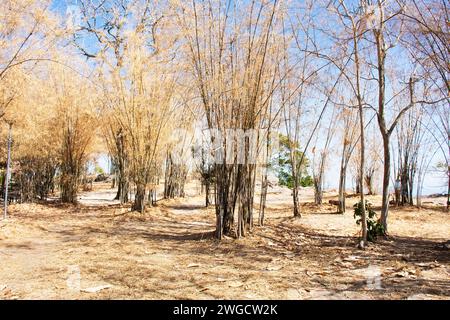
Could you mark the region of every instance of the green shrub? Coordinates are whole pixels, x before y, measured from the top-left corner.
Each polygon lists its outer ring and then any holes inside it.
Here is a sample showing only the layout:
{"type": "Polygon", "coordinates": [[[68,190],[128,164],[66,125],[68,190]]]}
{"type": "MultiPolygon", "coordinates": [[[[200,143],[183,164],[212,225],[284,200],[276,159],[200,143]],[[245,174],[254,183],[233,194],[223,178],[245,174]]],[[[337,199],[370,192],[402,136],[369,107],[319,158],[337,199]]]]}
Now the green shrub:
{"type": "Polygon", "coordinates": [[[271,168],[278,173],[279,183],[281,185],[293,189],[294,185],[294,179],[292,175],[292,170],[291,151],[295,158],[297,163],[303,162],[299,167],[302,178],[298,182],[300,186],[305,187],[309,187],[313,185],[313,180],[311,176],[307,173],[309,165],[309,161],[307,157],[303,153],[300,149],[299,144],[294,142],[290,141],[286,135],[279,134],[279,148],[278,152],[271,160],[271,168]]]}
{"type": "MultiPolygon", "coordinates": [[[[375,212],[372,208],[370,204],[366,201],[366,206],[365,204],[366,209],[367,225],[367,240],[373,242],[377,239],[377,237],[386,234],[383,226],[378,220],[375,212]]],[[[358,203],[354,204],[354,218],[358,220],[356,220],[357,225],[361,225],[362,219],[362,204],[360,200],[358,203]]]]}

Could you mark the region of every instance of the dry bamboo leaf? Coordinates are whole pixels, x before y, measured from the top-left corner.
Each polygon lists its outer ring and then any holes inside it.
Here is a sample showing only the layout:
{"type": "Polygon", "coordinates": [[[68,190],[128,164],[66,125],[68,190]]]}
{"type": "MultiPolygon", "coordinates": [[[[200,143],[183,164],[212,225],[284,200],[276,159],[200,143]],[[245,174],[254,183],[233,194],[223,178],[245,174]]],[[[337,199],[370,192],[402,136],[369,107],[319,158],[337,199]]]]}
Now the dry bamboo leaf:
{"type": "Polygon", "coordinates": [[[270,265],[266,267],[266,270],[271,271],[277,271],[282,269],[284,267],[281,265],[270,265]]]}
{"type": "Polygon", "coordinates": [[[240,287],[244,285],[244,283],[240,281],[230,281],[228,284],[229,287],[240,287]]]}
{"type": "Polygon", "coordinates": [[[312,277],[316,274],[308,270],[307,269],[305,273],[310,277],[312,277]]]}
{"type": "Polygon", "coordinates": [[[91,293],[95,293],[100,291],[103,290],[108,289],[113,287],[113,286],[108,284],[106,285],[101,285],[93,287],[82,289],[81,288],[81,292],[91,293]]]}
{"type": "Polygon", "coordinates": [[[358,257],[356,256],[349,256],[345,258],[344,257],[343,261],[349,261],[347,262],[356,261],[358,260],[358,257]]]}
{"type": "Polygon", "coordinates": [[[191,263],[190,265],[189,263],[187,267],[189,268],[200,267],[200,264],[196,263],[191,263]]]}
{"type": "Polygon", "coordinates": [[[396,277],[408,277],[408,275],[409,275],[407,271],[400,271],[402,272],[398,272],[394,274],[396,277]]]}

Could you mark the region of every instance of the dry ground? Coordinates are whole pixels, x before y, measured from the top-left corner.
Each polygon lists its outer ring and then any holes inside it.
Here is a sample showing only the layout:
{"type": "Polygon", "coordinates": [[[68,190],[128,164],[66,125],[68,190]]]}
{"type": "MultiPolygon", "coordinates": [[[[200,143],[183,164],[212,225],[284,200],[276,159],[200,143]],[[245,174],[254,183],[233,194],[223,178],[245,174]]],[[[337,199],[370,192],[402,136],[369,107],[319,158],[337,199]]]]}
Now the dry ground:
{"type": "MultiPolygon", "coordinates": [[[[100,184],[95,192],[83,194],[78,207],[55,204],[25,204],[12,206],[10,219],[0,222],[0,299],[271,299],[450,299],[450,252],[438,245],[450,238],[450,216],[436,205],[441,199],[428,199],[435,202],[426,209],[406,208],[390,210],[390,238],[371,245],[364,251],[356,249],[358,231],[350,206],[357,201],[355,197],[348,200],[349,211],[343,215],[333,214],[334,207],[303,204],[304,216],[300,219],[291,218],[289,190],[279,188],[270,189],[265,227],[257,227],[247,238],[239,240],[228,238],[219,243],[211,237],[214,227],[214,210],[203,208],[203,197],[196,194],[199,188],[190,186],[191,197],[160,202],[143,216],[128,212],[111,200],[115,192],[100,184]],[[109,287],[92,293],[84,291],[104,285],[109,287]]],[[[313,201],[311,192],[306,190],[301,193],[305,202],[313,201]]],[[[380,197],[372,197],[371,201],[377,206],[380,197]]]]}

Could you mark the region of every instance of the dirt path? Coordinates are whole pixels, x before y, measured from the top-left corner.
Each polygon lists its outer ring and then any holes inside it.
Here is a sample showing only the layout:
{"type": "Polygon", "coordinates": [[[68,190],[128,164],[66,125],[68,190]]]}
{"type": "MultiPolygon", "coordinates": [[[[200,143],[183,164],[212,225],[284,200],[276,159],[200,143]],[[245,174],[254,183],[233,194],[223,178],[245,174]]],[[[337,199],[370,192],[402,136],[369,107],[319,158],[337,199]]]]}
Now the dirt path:
{"type": "Polygon", "coordinates": [[[94,298],[159,299],[365,299],[450,298],[450,252],[435,246],[450,236],[448,214],[434,210],[394,210],[392,214],[392,237],[362,251],[355,249],[357,228],[350,212],[343,215],[331,214],[334,208],[305,205],[303,219],[292,219],[286,192],[271,191],[272,206],[268,208],[266,225],[255,229],[247,238],[239,240],[229,239],[219,242],[211,238],[214,227],[214,210],[203,208],[203,198],[192,191],[189,198],[159,202],[157,207],[149,209],[144,216],[128,212],[113,201],[114,191],[104,188],[91,193],[82,194],[79,206],[25,204],[12,206],[10,220],[0,222],[0,298],[89,299],[94,298]],[[96,291],[101,285],[106,288],[93,293],[83,291],[96,291]]]}

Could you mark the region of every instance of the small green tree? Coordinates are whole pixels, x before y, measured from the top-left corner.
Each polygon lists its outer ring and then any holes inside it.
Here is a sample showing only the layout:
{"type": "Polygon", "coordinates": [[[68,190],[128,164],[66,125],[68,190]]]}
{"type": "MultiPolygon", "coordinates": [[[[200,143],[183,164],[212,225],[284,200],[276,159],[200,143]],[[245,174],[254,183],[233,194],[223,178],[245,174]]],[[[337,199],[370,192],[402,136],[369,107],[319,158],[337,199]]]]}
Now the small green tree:
{"type": "MultiPolygon", "coordinates": [[[[279,152],[272,157],[271,166],[277,173],[279,181],[279,184],[287,187],[291,189],[293,188],[294,184],[292,173],[292,162],[289,149],[290,145],[294,151],[293,153],[295,157],[297,162],[300,162],[303,154],[298,143],[293,142],[288,139],[288,137],[282,134],[279,134],[279,152]]],[[[301,178],[299,184],[303,187],[313,186],[313,181],[312,177],[308,174],[307,170],[309,166],[309,160],[304,156],[302,162],[300,166],[301,174],[300,173],[301,178]]]]}

